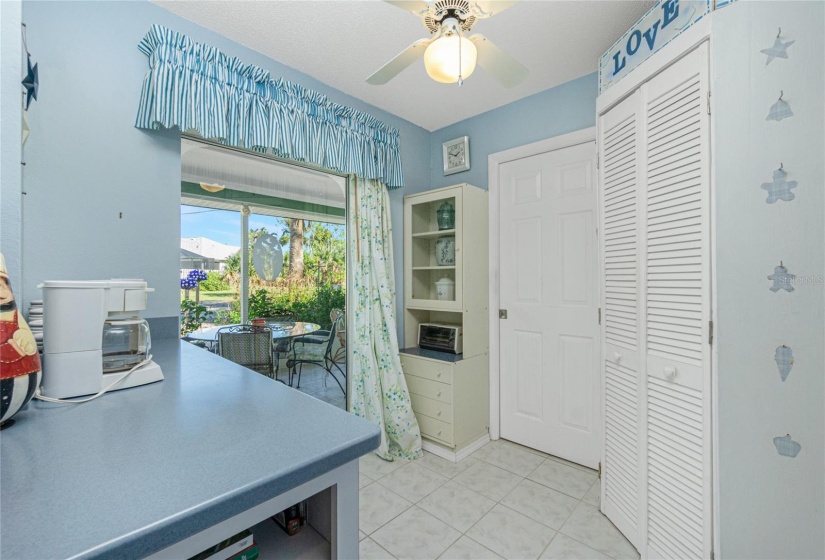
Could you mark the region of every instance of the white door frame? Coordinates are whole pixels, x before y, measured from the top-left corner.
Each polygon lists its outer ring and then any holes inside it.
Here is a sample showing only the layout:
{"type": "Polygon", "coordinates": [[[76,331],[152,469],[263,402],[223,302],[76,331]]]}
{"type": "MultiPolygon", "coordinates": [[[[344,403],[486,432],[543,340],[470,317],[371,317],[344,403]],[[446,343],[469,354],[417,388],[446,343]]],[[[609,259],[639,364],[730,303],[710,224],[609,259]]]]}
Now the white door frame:
{"type": "Polygon", "coordinates": [[[490,403],[490,438],[495,440],[500,438],[500,334],[498,314],[500,307],[499,263],[500,249],[499,251],[500,229],[499,218],[500,166],[508,162],[597,140],[597,128],[594,126],[569,133],[488,155],[489,243],[489,322],[490,326],[489,355],[490,403]]]}

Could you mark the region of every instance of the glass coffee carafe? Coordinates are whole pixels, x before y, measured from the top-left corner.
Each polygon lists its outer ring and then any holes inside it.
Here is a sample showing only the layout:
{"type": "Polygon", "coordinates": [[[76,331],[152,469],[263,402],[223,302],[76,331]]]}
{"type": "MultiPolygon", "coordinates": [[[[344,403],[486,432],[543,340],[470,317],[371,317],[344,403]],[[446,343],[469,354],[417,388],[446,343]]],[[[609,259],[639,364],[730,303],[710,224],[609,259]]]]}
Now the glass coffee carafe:
{"type": "Polygon", "coordinates": [[[123,319],[110,319],[105,321],[103,331],[103,342],[102,346],[103,362],[103,373],[110,373],[128,370],[149,357],[151,346],[151,339],[147,320],[135,316],[123,319]]]}

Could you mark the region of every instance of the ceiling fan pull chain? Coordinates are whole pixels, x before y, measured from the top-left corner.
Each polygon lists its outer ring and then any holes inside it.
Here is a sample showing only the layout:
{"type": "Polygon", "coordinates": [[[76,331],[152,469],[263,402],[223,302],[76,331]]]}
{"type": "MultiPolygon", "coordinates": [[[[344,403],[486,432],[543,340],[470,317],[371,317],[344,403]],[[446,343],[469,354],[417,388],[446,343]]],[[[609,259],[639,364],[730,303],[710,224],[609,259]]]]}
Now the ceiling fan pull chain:
{"type": "Polygon", "coordinates": [[[458,51],[459,56],[458,65],[458,78],[457,82],[459,88],[462,87],[464,81],[462,74],[462,50],[461,33],[460,22],[456,29],[456,33],[458,37],[458,44],[459,48],[458,51]]]}

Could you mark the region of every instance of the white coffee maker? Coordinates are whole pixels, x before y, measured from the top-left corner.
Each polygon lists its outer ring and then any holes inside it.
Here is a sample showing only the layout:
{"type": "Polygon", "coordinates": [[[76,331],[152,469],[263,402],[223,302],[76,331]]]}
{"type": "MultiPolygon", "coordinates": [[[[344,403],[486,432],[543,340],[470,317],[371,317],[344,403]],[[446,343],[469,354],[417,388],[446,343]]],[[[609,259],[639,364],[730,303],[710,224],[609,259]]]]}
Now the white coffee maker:
{"type": "Polygon", "coordinates": [[[136,313],[146,308],[147,293],[153,291],[144,280],[117,280],[97,281],[47,281],[39,286],[43,291],[44,350],[41,394],[46,397],[60,399],[96,394],[108,387],[112,390],[129,388],[162,380],[164,376],[159,366],[151,360],[151,339],[147,322],[136,313]]]}

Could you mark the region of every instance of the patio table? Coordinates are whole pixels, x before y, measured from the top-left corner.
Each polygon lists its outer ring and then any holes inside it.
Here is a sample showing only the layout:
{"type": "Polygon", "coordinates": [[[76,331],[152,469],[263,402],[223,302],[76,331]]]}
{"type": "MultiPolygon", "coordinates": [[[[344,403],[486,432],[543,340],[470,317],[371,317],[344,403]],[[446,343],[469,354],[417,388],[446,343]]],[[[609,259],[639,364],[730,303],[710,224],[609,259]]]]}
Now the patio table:
{"type": "MultiPolygon", "coordinates": [[[[322,329],[319,324],[297,321],[299,322],[273,322],[267,323],[267,327],[271,330],[273,339],[273,345],[282,340],[287,340],[313,333],[322,329]]],[[[200,331],[191,332],[182,339],[189,342],[199,341],[205,343],[210,351],[214,351],[214,347],[217,342],[218,331],[223,328],[235,326],[239,326],[239,324],[232,324],[228,325],[221,325],[200,331]]],[[[290,387],[292,383],[292,376],[290,373],[289,380],[290,387]]],[[[277,379],[277,367],[276,369],[275,380],[281,381],[277,379]]]]}

